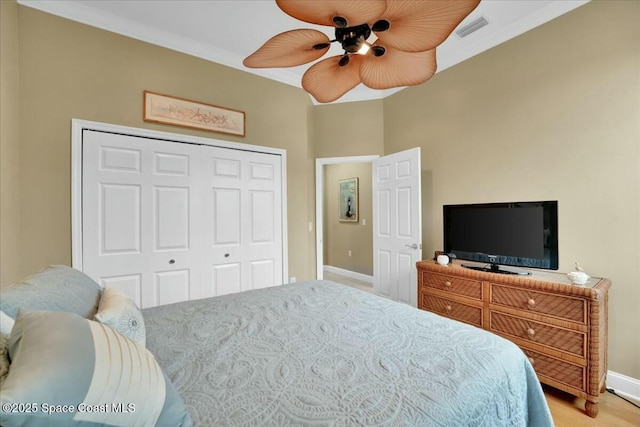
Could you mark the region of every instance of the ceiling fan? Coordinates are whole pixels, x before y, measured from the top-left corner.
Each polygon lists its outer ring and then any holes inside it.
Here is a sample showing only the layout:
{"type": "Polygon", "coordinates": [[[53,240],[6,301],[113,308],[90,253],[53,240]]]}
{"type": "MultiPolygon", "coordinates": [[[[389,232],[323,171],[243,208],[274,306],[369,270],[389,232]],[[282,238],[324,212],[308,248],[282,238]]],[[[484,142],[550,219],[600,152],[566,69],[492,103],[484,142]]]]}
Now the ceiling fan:
{"type": "Polygon", "coordinates": [[[339,42],[344,50],[343,54],[327,58],[311,66],[303,75],[301,86],[319,102],[324,103],[335,101],[360,83],[374,89],[384,89],[421,84],[433,76],[437,68],[435,48],[443,42],[464,18],[476,8],[481,0],[275,0],[279,8],[292,17],[313,24],[335,27],[335,39],[331,41],[325,33],[312,29],[299,29],[283,32],[273,37],[242,62],[248,68],[273,68],[298,66],[320,59],[329,49],[331,43],[339,42]]]}

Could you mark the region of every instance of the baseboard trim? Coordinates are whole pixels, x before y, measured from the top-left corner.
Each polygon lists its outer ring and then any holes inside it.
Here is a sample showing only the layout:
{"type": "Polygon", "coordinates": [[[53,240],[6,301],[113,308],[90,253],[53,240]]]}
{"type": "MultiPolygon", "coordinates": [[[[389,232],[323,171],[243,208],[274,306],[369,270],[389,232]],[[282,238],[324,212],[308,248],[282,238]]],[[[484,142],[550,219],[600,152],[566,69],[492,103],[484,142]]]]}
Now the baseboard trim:
{"type": "Polygon", "coordinates": [[[350,278],[368,283],[373,284],[373,276],[371,276],[356,272],[332,266],[324,265],[323,267],[323,271],[330,272],[335,274],[339,274],[350,278]]]}
{"type": "Polygon", "coordinates": [[[640,380],[612,371],[607,372],[606,386],[613,389],[622,396],[633,400],[640,403],[640,380]]]}

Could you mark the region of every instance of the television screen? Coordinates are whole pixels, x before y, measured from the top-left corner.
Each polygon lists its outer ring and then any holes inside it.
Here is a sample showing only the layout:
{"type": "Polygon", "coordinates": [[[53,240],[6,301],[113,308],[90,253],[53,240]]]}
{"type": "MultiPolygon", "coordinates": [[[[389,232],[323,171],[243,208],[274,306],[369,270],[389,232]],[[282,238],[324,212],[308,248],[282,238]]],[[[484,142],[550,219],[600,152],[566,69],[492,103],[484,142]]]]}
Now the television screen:
{"type": "Polygon", "coordinates": [[[443,206],[444,232],[444,253],[454,254],[456,258],[489,263],[491,271],[498,271],[498,265],[503,265],[550,269],[558,269],[557,201],[545,201],[543,202],[522,202],[456,205],[447,205],[443,206]]]}

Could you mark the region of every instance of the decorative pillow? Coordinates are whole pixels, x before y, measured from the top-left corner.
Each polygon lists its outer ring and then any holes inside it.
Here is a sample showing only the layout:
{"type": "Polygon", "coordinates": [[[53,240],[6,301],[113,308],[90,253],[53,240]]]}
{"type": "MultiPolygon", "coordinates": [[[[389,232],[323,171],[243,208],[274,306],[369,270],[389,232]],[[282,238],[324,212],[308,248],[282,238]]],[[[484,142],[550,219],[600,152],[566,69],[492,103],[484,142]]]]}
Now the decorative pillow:
{"type": "Polygon", "coordinates": [[[8,335],[10,334],[14,324],[14,320],[2,311],[0,311],[0,334],[8,335]]]}
{"type": "Polygon", "coordinates": [[[186,407],[150,352],[142,346],[100,323],[85,319],[74,313],[25,311],[20,310],[9,341],[10,368],[0,398],[4,426],[86,426],[91,425],[128,426],[190,426],[191,422],[186,407]]]}
{"type": "Polygon", "coordinates": [[[8,335],[0,334],[0,388],[1,388],[8,373],[10,364],[8,354],[8,341],[9,337],[8,335]]]}
{"type": "Polygon", "coordinates": [[[96,312],[100,296],[101,287],[87,275],[77,270],[67,266],[58,265],[48,267],[39,272],[24,279],[19,283],[1,288],[0,310],[4,311],[8,316],[15,319],[19,309],[34,310],[63,311],[76,313],[85,318],[92,319],[96,312]]]}
{"type": "Polygon", "coordinates": [[[133,300],[132,300],[122,291],[116,288],[105,288],[102,293],[102,296],[98,307],[98,311],[95,316],[95,320],[116,330],[120,333],[133,340],[140,343],[144,346],[146,343],[146,334],[143,316],[133,300]]]}

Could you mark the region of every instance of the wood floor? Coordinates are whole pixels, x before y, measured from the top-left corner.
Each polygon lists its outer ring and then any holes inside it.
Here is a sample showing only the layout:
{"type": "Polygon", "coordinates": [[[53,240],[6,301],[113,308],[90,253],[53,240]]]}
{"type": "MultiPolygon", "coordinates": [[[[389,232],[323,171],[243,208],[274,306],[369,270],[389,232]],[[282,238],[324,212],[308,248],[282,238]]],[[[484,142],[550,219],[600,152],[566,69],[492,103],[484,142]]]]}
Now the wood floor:
{"type": "Polygon", "coordinates": [[[608,392],[601,394],[598,406],[599,413],[596,418],[591,418],[584,414],[584,399],[576,398],[568,394],[548,386],[542,386],[556,427],[567,427],[582,426],[589,427],[593,426],[604,427],[636,427],[640,426],[640,409],[623,399],[608,392]]]}
{"type": "MultiPolygon", "coordinates": [[[[640,427],[640,409],[619,397],[607,392],[600,395],[600,401],[598,406],[599,412],[597,418],[591,418],[584,413],[584,399],[577,398],[554,388],[543,385],[543,389],[556,427],[590,427],[594,426],[601,427],[640,427]]],[[[374,292],[371,284],[328,272],[324,272],[324,278],[369,292],[374,292]]]]}

